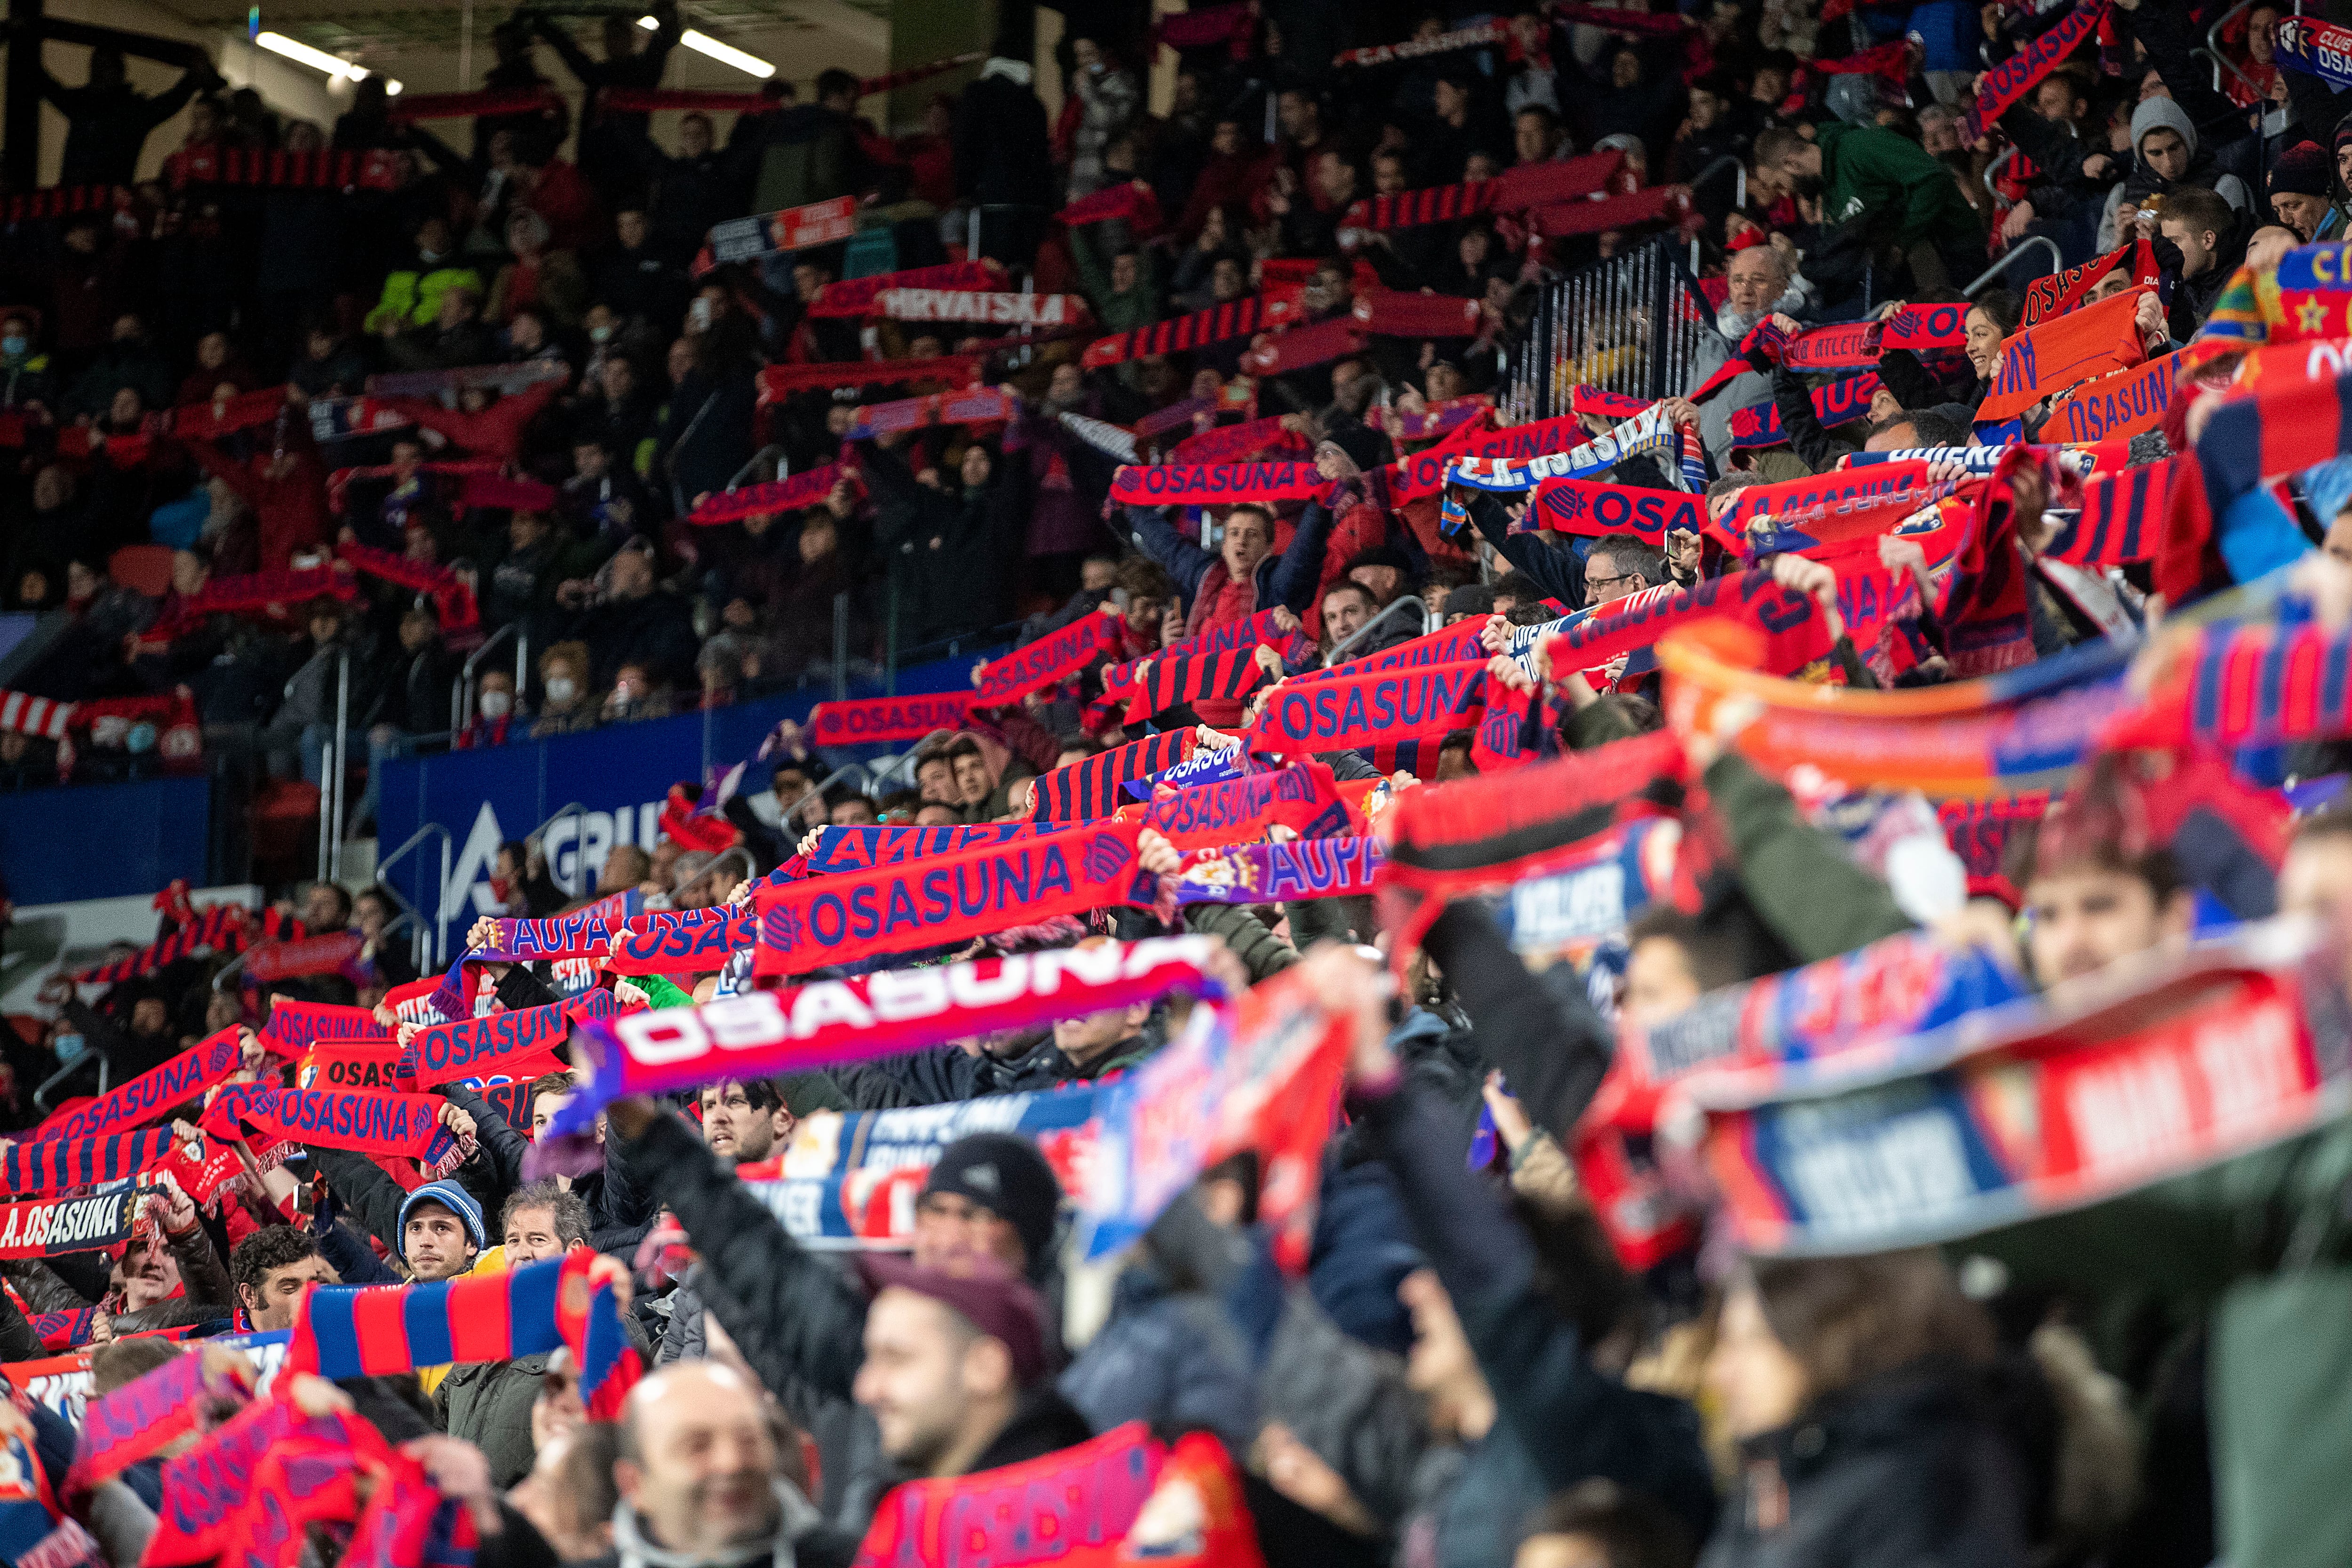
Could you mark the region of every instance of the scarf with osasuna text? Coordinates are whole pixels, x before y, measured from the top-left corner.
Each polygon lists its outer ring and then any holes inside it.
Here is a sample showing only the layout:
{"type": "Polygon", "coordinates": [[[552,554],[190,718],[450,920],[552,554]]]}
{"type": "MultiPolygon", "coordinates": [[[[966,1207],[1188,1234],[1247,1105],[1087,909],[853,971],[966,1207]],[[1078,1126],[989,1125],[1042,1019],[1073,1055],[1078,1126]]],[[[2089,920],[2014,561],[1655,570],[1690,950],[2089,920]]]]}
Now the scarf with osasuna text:
{"type": "Polygon", "coordinates": [[[1288,427],[1284,417],[1269,417],[1202,431],[1177,444],[1167,455],[1173,465],[1201,465],[1269,460],[1296,461],[1307,458],[1312,447],[1306,437],[1288,427]]]}
{"type": "Polygon", "coordinates": [[[2052,317],[2067,313],[2080,305],[2099,284],[2118,271],[2137,287],[2158,287],[2161,272],[2148,238],[2137,237],[2116,249],[2059,274],[2033,279],[2025,289],[2021,326],[2031,328],[2052,317]]]}
{"type": "Polygon", "coordinates": [[[1102,752],[1076,764],[1055,768],[1035,779],[1032,818],[1038,823],[1073,824],[1109,817],[1125,800],[1124,784],[1167,770],[1192,756],[1198,743],[1197,729],[1188,726],[1155,734],[1102,752]]]}
{"type": "Polygon", "coordinates": [[[91,1138],[121,1131],[158,1119],[226,1079],[239,1066],[241,1045],[238,1028],[233,1026],[217,1032],[136,1079],[88,1103],[58,1112],[36,1129],[30,1137],[44,1140],[91,1138]]]}
{"type": "Polygon", "coordinates": [[[768,364],[758,372],[759,399],[762,404],[802,392],[832,390],[840,387],[933,380],[949,386],[964,386],[977,381],[982,359],[975,355],[950,355],[929,358],[871,362],[831,362],[800,364],[768,364]]]}
{"type": "Polygon", "coordinates": [[[1769,568],[1759,568],[1713,578],[1675,592],[1659,601],[1612,616],[1603,605],[1592,616],[1573,622],[1545,644],[1554,670],[1582,670],[1651,647],[1671,629],[1703,620],[1729,619],[1753,629],[1760,639],[1761,658],[1757,667],[1772,675],[1791,676],[1829,655],[1834,641],[1812,596],[1778,585],[1769,568]]]}
{"type": "Polygon", "coordinates": [[[58,1193],[71,1187],[102,1184],[134,1175],[163,1162],[173,1152],[174,1134],[165,1130],[66,1138],[46,1138],[11,1143],[0,1160],[0,1189],[18,1194],[58,1193]]]}
{"type": "Polygon", "coordinates": [[[987,290],[1000,288],[1004,279],[1001,267],[984,260],[958,262],[834,281],[824,285],[804,313],[814,318],[859,318],[870,314],[875,301],[884,294],[898,289],[949,290],[987,290]]]}
{"type": "Polygon", "coordinates": [[[813,743],[821,748],[919,740],[937,731],[962,729],[973,699],[967,693],[938,693],[926,695],[819,703],[811,713],[809,727],[813,743]]]}
{"type": "Polygon", "coordinates": [[[1298,756],[1417,739],[1440,739],[1454,731],[1474,727],[1485,700],[1484,656],[1455,664],[1415,667],[1355,673],[1334,669],[1314,683],[1286,682],[1276,689],[1244,737],[1252,750],[1261,753],[1298,756]]]}
{"type": "Polygon", "coordinates": [[[2084,381],[2142,363],[2147,354],[2134,318],[2146,290],[2135,289],[2021,331],[2005,342],[1994,380],[1976,415],[1979,423],[2007,420],[2084,381]]]}
{"type": "Polygon", "coordinates": [[[1978,101],[1968,110],[1965,119],[1967,137],[1972,142],[1982,139],[2005,112],[2021,101],[2084,40],[2105,25],[2109,10],[2107,0],[2079,0],[2074,11],[2030,42],[2027,47],[1984,75],[1978,83],[1978,101]]]}
{"type": "Polygon", "coordinates": [[[2315,951],[2322,938],[2267,931],[2200,947],[2171,963],[2069,989],[2063,1000],[1905,1037],[1843,1068],[1772,1067],[1691,1081],[1683,1091],[1706,1117],[1705,1156],[1717,1176],[1738,1246],[1754,1253],[1859,1254],[1953,1240],[2035,1215],[2062,1212],[2201,1169],[2339,1120],[2352,1105],[2352,1054],[2344,1032],[2341,988],[2315,951]],[[2042,1112],[2024,1139],[2000,1108],[2032,1104],[2042,1112]]]}
{"type": "Polygon", "coordinates": [[[1057,221],[1069,227],[1123,218],[1138,237],[1151,234],[1164,226],[1164,219],[1154,191],[1139,181],[1123,181],[1069,203],[1055,216],[1057,221]]]}
{"type": "Polygon", "coordinates": [[[685,519],[689,524],[707,526],[736,521],[758,514],[785,512],[822,504],[847,471],[838,464],[828,464],[786,479],[714,493],[705,498],[685,519]]]}
{"type": "Polygon", "coordinates": [[[257,1130],[265,1143],[282,1141],[413,1160],[430,1169],[450,1162],[457,1145],[438,1119],[446,1101],[433,1095],[268,1088],[235,1084],[222,1090],[205,1110],[203,1125],[207,1133],[231,1141],[247,1141],[246,1126],[257,1130]]]}
{"type": "MultiPolygon", "coordinates": [[[[1824,428],[1832,428],[1868,416],[1873,399],[1884,385],[1874,370],[1836,378],[1811,390],[1810,395],[1816,417],[1824,428]]],[[[1734,447],[1763,447],[1788,442],[1776,401],[1734,410],[1729,424],[1734,447]]]]}
{"type": "Polygon", "coordinates": [[[241,1396],[250,1392],[250,1377],[232,1360],[225,1363],[218,1377],[208,1376],[204,1355],[183,1353],[162,1366],[87,1404],[65,1489],[68,1494],[83,1494],[197,1428],[203,1401],[208,1397],[241,1396]]]}
{"type": "Polygon", "coordinates": [[[760,918],[753,965],[756,974],[787,976],[868,958],[949,945],[1095,908],[1153,901],[1153,879],[1139,871],[1132,826],[1096,823],[1063,833],[967,848],[925,861],[761,888],[754,896],[760,918]]]}
{"type": "Polygon", "coordinates": [[[220,904],[207,907],[189,924],[134,953],[77,975],[78,984],[113,984],[142,973],[155,972],[197,951],[243,951],[249,940],[249,912],[241,906],[220,904]]]}
{"type": "Polygon", "coordinates": [[[126,1180],[85,1195],[47,1198],[0,1205],[0,1259],[40,1258],[111,1247],[130,1239],[147,1196],[160,1189],[126,1180]]]}
{"type": "Polygon", "coordinates": [[[975,845],[996,844],[1058,830],[1048,825],[1024,822],[924,826],[827,826],[815,829],[816,844],[806,859],[806,874],[813,876],[868,869],[879,865],[894,865],[949,853],[975,845]]]}
{"type": "Polygon", "coordinates": [[[652,974],[675,975],[708,973],[720,969],[733,952],[751,945],[756,936],[756,918],[749,906],[723,906],[710,909],[652,913],[632,919],[631,929],[605,963],[609,973],[627,976],[652,974]]]}
{"type": "Polygon", "coordinates": [[[1150,801],[1162,784],[1171,788],[1181,789],[1241,776],[1253,770],[1244,747],[1234,745],[1217,751],[1200,750],[1181,763],[1139,779],[1129,780],[1122,787],[1136,801],[1150,801]]]}
{"type": "Polygon", "coordinates": [[[845,441],[872,440],[885,435],[941,426],[975,426],[1007,422],[1018,413],[1018,405],[1012,397],[992,388],[982,386],[927,395],[913,398],[862,406],[854,411],[852,422],[841,437],[845,441]]]}
{"type": "Polygon", "coordinates": [[[1512,211],[1584,198],[1606,189],[1622,166],[1622,154],[1613,150],[1564,160],[1516,166],[1493,178],[1424,188],[1359,200],[1347,210],[1342,228],[1381,230],[1452,222],[1493,210],[1512,211]]]}
{"type": "MultiPolygon", "coordinates": [[[[579,1089],[558,1112],[550,1131],[557,1134],[592,1132],[597,1111],[621,1096],[688,1090],[722,1078],[767,1077],[915,1051],[961,1039],[1155,1001],[1179,989],[1210,1000],[1223,994],[1208,972],[1214,939],[1187,936],[1125,943],[1117,942],[818,981],[783,989],[751,992],[717,1006],[668,1008],[583,1025],[578,1040],[589,1071],[579,1089]]],[[[965,858],[961,854],[926,862],[932,874],[965,858]]],[[[1110,833],[1091,829],[1084,838],[1115,838],[1110,833]]],[[[1055,846],[1070,834],[1037,841],[1055,846]]]]}
{"type": "Polygon", "coordinates": [[[505,1062],[550,1051],[566,1039],[574,1018],[609,1015],[619,1006],[610,992],[595,989],[573,1000],[493,1013],[484,1016],[430,1026],[417,1031],[405,1044],[415,1066],[407,1075],[427,1089],[455,1080],[507,1071],[505,1062]]]}
{"type": "Polygon", "coordinates": [[[2075,444],[2125,438],[2159,428],[2172,399],[2179,355],[2172,352],[2133,369],[2120,371],[2081,384],[2056,402],[2042,432],[2043,437],[2075,444]]]}
{"type": "Polygon", "coordinates": [[[579,1392],[593,1419],[612,1419],[644,1368],[625,1338],[611,1282],[590,1279],[596,1253],[577,1246],[560,1258],[547,1258],[497,1273],[470,1275],[437,1282],[377,1287],[316,1286],[302,1298],[288,1345],[284,1370],[337,1380],[402,1373],[436,1365],[503,1362],[569,1347],[579,1365],[579,1392]]]}
{"type": "Polygon", "coordinates": [[[1297,312],[1288,301],[1252,295],[1129,331],[1099,338],[1090,343],[1080,357],[1083,368],[1094,370],[1153,356],[1190,352],[1214,343],[1252,336],[1260,331],[1289,322],[1297,312]]]}
{"type": "Polygon", "coordinates": [[[1236,701],[1243,699],[1266,678],[1257,660],[1255,647],[1195,656],[1163,657],[1150,661],[1143,679],[1138,682],[1126,718],[1129,724],[1139,723],[1175,706],[1212,699],[1236,701]]]}
{"type": "Polygon", "coordinates": [[[342,1005],[303,1002],[281,995],[273,1000],[268,1020],[257,1035],[263,1044],[276,1054],[289,1058],[298,1056],[316,1039],[372,1037],[382,1034],[383,1026],[375,1019],[372,1009],[342,1005]]]}
{"type": "Polygon", "coordinates": [[[1557,477],[1544,480],[1536,487],[1527,511],[1512,526],[1513,532],[1551,531],[1584,536],[1634,534],[1654,546],[1662,547],[1667,533],[1677,530],[1696,533],[1709,531],[1706,504],[1701,497],[1685,492],[1557,477]]]}
{"type": "Polygon", "coordinates": [[[1093,613],[981,668],[972,704],[982,708],[1002,707],[1074,677],[1098,656],[1122,650],[1118,611],[1108,609],[1093,613]]]}
{"type": "Polygon", "coordinates": [[[415,1092],[418,1087],[409,1072],[414,1060],[394,1037],[320,1041],[299,1063],[295,1079],[296,1087],[375,1091],[415,1092]]]}
{"type": "Polygon", "coordinates": [[[2352,88],[2352,31],[2307,16],[2280,18],[2275,40],[2274,63],[2319,79],[2336,91],[2352,88]]]}
{"type": "MultiPolygon", "coordinates": [[[[1622,822],[1678,812],[1683,806],[1686,765],[1678,738],[1662,731],[1501,774],[1454,781],[1445,786],[1408,790],[1392,799],[1383,818],[1389,858],[1381,877],[1382,926],[1397,932],[1396,962],[1418,942],[1447,900],[1550,872],[1564,865],[1588,841],[1622,822]]],[[[1685,896],[1678,868],[1676,902],[1696,908],[1696,895],[1685,896]]]]}
{"type": "Polygon", "coordinates": [[[271,984],[290,978],[352,972],[365,973],[357,962],[365,939],[353,930],[289,942],[265,942],[251,948],[238,977],[241,984],[250,986],[271,984]]]}
{"type": "Polygon", "coordinates": [[[1304,838],[1342,836],[1351,828],[1330,767],[1318,762],[1303,761],[1286,767],[1191,787],[1159,791],[1145,807],[1140,826],[1165,836],[1178,850],[1213,848],[1264,840],[1269,829],[1279,826],[1304,838]]]}

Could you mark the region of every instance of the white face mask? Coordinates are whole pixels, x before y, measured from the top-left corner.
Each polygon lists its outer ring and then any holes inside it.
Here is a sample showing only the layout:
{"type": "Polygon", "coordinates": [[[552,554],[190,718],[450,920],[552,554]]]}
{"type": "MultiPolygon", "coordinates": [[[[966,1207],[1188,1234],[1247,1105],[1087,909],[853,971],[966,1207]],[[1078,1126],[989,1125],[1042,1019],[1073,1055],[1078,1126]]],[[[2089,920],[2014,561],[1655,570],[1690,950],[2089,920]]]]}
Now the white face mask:
{"type": "Polygon", "coordinates": [[[559,676],[547,680],[546,690],[551,701],[558,703],[569,702],[575,697],[578,691],[577,684],[569,677],[559,676]]]}
{"type": "Polygon", "coordinates": [[[479,710],[485,718],[495,720],[506,717],[512,711],[513,699],[509,693],[498,690],[489,690],[482,693],[479,699],[479,710]]]}

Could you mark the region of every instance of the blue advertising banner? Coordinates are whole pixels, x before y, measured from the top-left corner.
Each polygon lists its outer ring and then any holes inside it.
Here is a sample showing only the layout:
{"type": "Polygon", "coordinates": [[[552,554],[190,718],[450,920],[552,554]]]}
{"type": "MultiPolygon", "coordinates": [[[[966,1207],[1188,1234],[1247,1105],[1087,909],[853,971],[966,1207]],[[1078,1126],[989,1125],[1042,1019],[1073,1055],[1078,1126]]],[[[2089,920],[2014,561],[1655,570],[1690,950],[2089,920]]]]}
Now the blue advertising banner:
{"type": "Polygon", "coordinates": [[[210,783],[207,777],[174,777],[118,784],[74,785],[0,795],[0,877],[11,900],[22,906],[152,893],[177,878],[199,888],[207,885],[210,783]]]}
{"type": "MultiPolygon", "coordinates": [[[[473,921],[494,908],[490,884],[500,846],[546,827],[541,840],[555,884],[575,895],[589,889],[613,847],[632,843],[651,851],[660,837],[659,815],[669,787],[682,781],[698,783],[750,757],[772,728],[786,718],[805,723],[811,709],[831,691],[812,688],[790,696],[530,742],[391,760],[383,763],[378,811],[380,853],[388,858],[430,824],[449,836],[449,869],[445,887],[439,837],[432,836],[393,866],[388,879],[402,897],[439,922],[453,953],[473,921]]],[[[900,671],[901,694],[969,688],[971,664],[984,653],[900,671]]],[[[825,752],[835,760],[874,753],[873,747],[825,752]]],[[[852,696],[870,694],[854,684],[852,696]]]]}

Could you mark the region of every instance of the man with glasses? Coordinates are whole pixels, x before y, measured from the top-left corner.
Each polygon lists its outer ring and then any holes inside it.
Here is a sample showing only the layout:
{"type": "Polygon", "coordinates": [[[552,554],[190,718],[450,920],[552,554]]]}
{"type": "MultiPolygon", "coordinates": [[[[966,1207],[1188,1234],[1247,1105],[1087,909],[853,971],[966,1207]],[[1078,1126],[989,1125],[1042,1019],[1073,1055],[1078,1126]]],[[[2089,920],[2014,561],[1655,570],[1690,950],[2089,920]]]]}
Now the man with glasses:
{"type": "Polygon", "coordinates": [[[1591,606],[1601,605],[1666,581],[1668,569],[1664,552],[1635,539],[1612,536],[1596,543],[1588,554],[1584,571],[1585,604],[1591,606]]]}

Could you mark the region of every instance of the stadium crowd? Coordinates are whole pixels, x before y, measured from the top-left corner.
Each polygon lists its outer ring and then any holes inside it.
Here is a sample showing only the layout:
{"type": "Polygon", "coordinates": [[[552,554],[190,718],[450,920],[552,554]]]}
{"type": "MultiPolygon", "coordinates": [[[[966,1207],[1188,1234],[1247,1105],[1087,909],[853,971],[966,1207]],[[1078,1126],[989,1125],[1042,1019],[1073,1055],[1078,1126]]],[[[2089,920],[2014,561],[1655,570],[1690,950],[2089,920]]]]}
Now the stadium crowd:
{"type": "Polygon", "coordinates": [[[970,692],[824,703],[723,777],[673,790],[656,850],[615,847],[576,900],[516,842],[446,973],[418,973],[384,892],[317,884],[233,918],[164,890],[155,941],[85,972],[40,1039],[1,1034],[0,1563],[801,1564],[1178,1561],[1223,1568],[1805,1568],[1817,1564],[2339,1564],[2352,1559],[2347,1097],[2352,1095],[2352,814],[2343,805],[2352,562],[2346,36],[2263,4],[1577,5],[1400,19],[1269,0],[1063,42],[1057,117],[1014,44],[889,137],[845,72],[751,97],[662,89],[678,16],[607,25],[596,55],[542,16],[508,21],[483,90],[418,112],[367,80],[332,129],[288,121],[202,70],[149,100],[103,51],[66,88],[65,198],[26,193],[0,237],[0,405],[7,607],[68,612],[70,627],[0,701],[0,763],[17,787],[234,748],[317,783],[344,651],[372,763],[425,737],[493,747],[793,688],[923,655],[972,660],[970,692]],[[1699,264],[1654,297],[1576,315],[1574,280],[1650,256],[1699,264]],[[531,661],[450,706],[458,659],[511,628],[531,661]],[[37,1105],[33,1086],[84,1057],[105,1062],[107,1093],[37,1105]],[[162,180],[135,182],[147,132],[192,104],[162,180]],[[1146,59],[1181,57],[1169,110],[1147,108],[1146,59]],[[890,742],[905,765],[819,784],[890,742]],[[575,114],[538,47],[593,96],[575,114]]]}

